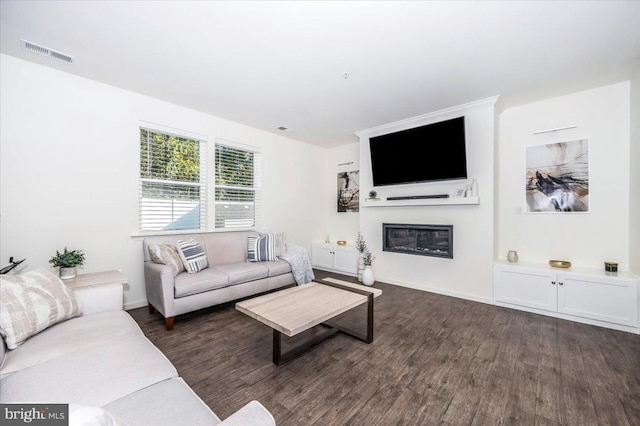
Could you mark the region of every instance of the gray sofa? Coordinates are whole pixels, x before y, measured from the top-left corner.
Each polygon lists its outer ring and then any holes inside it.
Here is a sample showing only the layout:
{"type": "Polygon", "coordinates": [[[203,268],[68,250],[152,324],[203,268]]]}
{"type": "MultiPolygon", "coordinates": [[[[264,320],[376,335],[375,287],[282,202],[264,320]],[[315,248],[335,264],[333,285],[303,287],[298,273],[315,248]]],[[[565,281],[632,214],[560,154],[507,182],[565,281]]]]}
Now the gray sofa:
{"type": "Polygon", "coordinates": [[[159,426],[192,425],[276,425],[273,417],[258,401],[248,401],[242,408],[222,422],[179,376],[174,366],[144,335],[141,329],[129,314],[122,310],[122,287],[119,283],[106,286],[91,287],[74,291],[82,310],[83,315],[56,324],[31,337],[15,349],[7,350],[3,338],[0,344],[0,361],[4,358],[0,371],[0,403],[69,404],[70,424],[149,425],[159,426]]]}
{"type": "Polygon", "coordinates": [[[166,330],[173,330],[175,316],[253,295],[296,284],[290,264],[283,260],[259,262],[247,262],[247,237],[259,234],[250,230],[242,232],[225,232],[172,235],[164,235],[145,237],[143,247],[145,259],[144,266],[146,292],[150,314],[157,310],[165,319],[166,330]],[[192,237],[206,251],[209,267],[193,275],[184,271],[175,276],[169,266],[153,262],[148,251],[149,244],[159,244],[166,243],[175,245],[178,240],[188,240],[192,237]]]}

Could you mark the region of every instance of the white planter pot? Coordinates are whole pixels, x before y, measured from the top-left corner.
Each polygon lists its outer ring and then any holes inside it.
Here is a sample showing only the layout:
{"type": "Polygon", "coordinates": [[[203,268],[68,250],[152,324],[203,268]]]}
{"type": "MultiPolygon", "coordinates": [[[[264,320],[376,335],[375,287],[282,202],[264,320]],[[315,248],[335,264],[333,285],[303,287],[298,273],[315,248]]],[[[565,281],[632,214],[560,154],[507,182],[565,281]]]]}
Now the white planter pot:
{"type": "Polygon", "coordinates": [[[362,275],[362,282],[364,285],[371,286],[373,285],[375,281],[373,272],[370,265],[366,265],[362,275]]]}
{"type": "Polygon", "coordinates": [[[363,272],[365,268],[364,263],[364,259],[363,261],[361,254],[358,258],[357,274],[357,278],[359,282],[362,282],[362,278],[363,272]]]}
{"type": "Polygon", "coordinates": [[[59,275],[60,279],[71,279],[76,277],[77,273],[77,268],[75,267],[60,267],[59,275]]]}

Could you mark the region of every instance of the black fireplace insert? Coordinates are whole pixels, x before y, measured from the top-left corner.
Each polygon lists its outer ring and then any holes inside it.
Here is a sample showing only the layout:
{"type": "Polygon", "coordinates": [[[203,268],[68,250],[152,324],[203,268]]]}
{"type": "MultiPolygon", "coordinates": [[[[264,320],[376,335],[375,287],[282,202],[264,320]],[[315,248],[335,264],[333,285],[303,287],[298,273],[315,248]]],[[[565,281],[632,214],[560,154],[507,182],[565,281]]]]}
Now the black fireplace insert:
{"type": "Polygon", "coordinates": [[[447,258],[453,258],[453,225],[433,225],[411,224],[391,224],[383,223],[383,251],[447,258]]]}

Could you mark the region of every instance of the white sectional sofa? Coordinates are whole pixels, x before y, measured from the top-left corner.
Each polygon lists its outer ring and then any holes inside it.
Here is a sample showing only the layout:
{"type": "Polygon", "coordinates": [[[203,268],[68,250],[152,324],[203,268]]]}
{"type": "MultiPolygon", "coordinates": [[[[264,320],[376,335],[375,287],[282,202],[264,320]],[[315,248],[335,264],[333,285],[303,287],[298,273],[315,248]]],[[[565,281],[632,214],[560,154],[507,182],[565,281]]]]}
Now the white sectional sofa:
{"type": "Polygon", "coordinates": [[[258,401],[251,401],[222,422],[184,381],[167,357],[148,340],[132,317],[122,309],[122,285],[113,285],[79,289],[74,294],[84,314],[56,324],[33,336],[14,349],[8,351],[3,338],[0,350],[0,361],[4,359],[0,371],[0,403],[56,403],[69,404],[71,424],[91,424],[138,425],[170,426],[179,425],[276,425],[273,417],[258,401]],[[86,416],[97,412],[102,416],[110,417],[110,421],[87,420],[86,416]]]}

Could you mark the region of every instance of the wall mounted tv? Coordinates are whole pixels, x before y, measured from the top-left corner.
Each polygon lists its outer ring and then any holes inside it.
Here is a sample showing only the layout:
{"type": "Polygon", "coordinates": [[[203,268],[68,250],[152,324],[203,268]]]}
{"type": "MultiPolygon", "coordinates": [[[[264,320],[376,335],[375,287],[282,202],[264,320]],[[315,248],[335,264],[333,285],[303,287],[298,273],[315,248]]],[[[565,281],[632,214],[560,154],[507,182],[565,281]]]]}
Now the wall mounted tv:
{"type": "Polygon", "coordinates": [[[381,186],[461,179],[467,179],[465,125],[464,116],[419,127],[370,138],[370,148],[373,182],[373,186],[381,186]]]}

